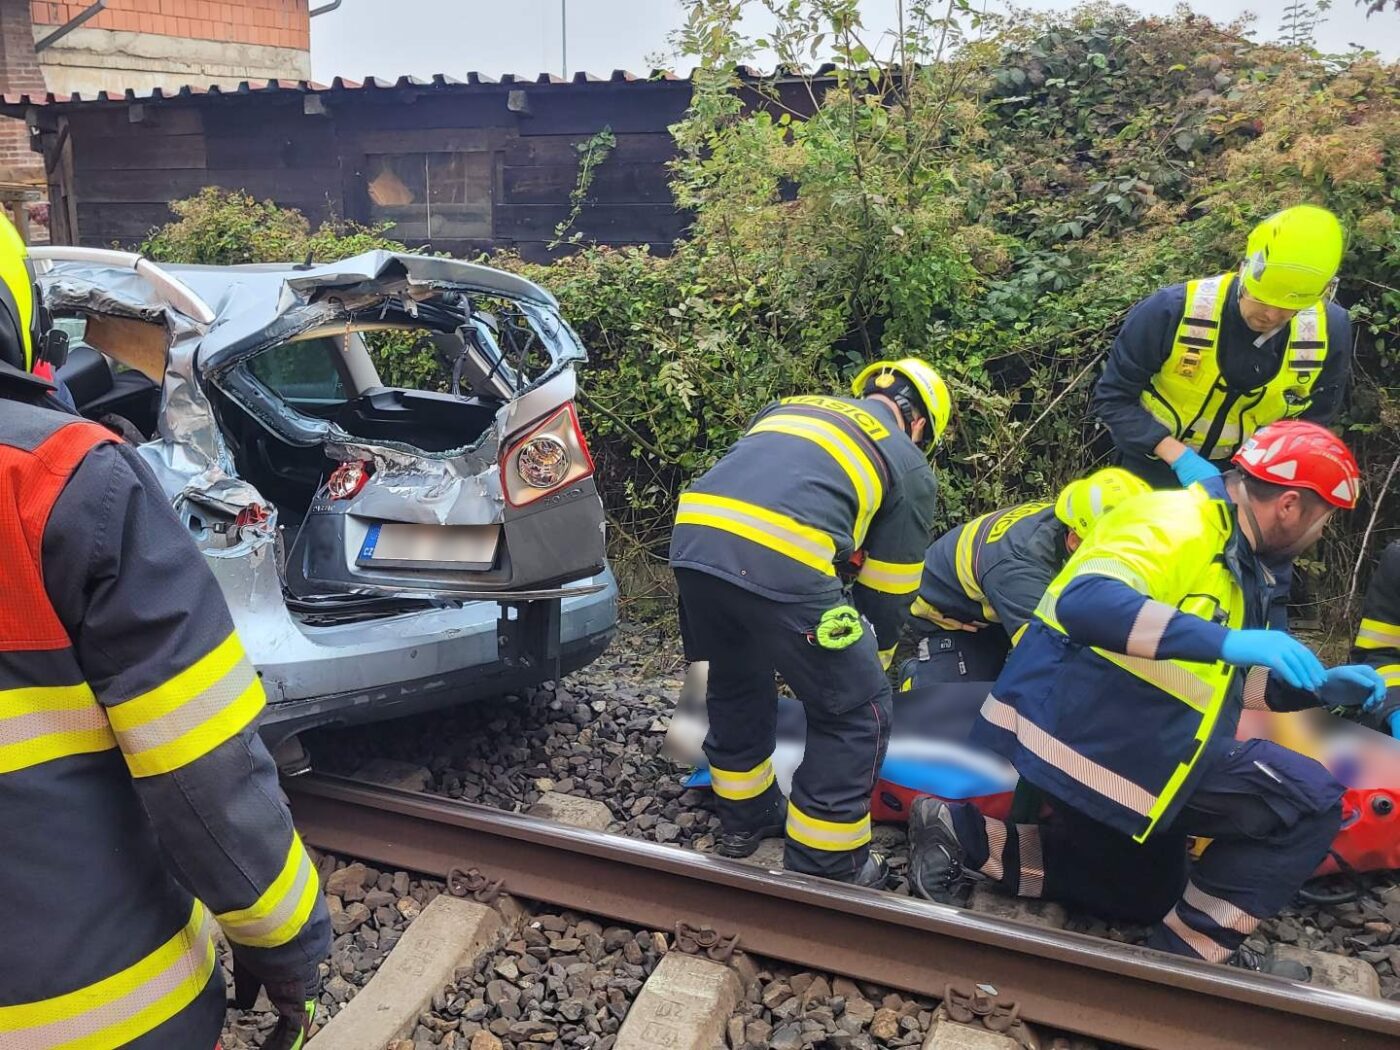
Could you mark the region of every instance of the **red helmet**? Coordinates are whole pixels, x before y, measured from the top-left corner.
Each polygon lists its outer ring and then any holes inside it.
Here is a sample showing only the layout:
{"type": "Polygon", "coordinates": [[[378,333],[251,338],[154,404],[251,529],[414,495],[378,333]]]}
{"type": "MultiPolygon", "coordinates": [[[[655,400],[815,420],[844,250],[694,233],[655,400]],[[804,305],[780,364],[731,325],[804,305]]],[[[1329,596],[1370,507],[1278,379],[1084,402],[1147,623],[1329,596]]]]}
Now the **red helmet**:
{"type": "Polygon", "coordinates": [[[1243,472],[1268,483],[1312,490],[1334,507],[1354,509],[1360,494],[1360,471],[1354,456],[1344,442],[1324,427],[1310,422],[1289,419],[1276,422],[1261,428],[1241,446],[1231,461],[1243,472]]]}

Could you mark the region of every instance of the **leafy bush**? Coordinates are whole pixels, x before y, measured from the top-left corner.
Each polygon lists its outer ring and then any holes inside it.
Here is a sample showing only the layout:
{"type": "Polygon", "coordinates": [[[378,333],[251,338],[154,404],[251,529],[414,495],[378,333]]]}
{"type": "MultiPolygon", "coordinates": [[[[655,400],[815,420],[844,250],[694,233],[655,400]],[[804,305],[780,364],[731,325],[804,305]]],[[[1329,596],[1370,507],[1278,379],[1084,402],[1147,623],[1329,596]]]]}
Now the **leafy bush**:
{"type": "MultiPolygon", "coordinates": [[[[1086,413],[1093,381],[1126,309],[1159,286],[1234,267],[1252,223],[1285,205],[1312,200],[1339,212],[1351,236],[1339,295],[1356,320],[1356,381],[1343,423],[1368,475],[1363,503],[1318,550],[1314,576],[1325,600],[1354,591],[1362,552],[1396,534],[1394,462],[1400,449],[1400,236],[1395,203],[1400,185],[1400,69],[1363,55],[1339,57],[1248,41],[1234,28],[1187,13],[1151,19],[1102,3],[1065,15],[1000,20],[976,14],[965,0],[905,0],[903,24],[877,48],[852,0],[686,0],[687,22],[674,41],[684,60],[698,64],[691,110],[673,130],[680,151],[671,179],[677,202],[695,217],[690,235],[669,257],[584,245],[548,266],[496,258],[553,290],[594,356],[580,395],[620,555],[661,567],[676,493],[720,455],[764,402],[792,392],[837,389],[865,360],[913,353],[929,359],[947,375],[958,399],[954,425],[940,454],[944,526],[998,505],[1043,495],[1109,455],[1107,441],[1086,413]],[[751,87],[741,93],[735,68],[761,43],[792,65],[834,48],[839,69],[826,80],[792,70],[756,104],[751,87]],[[780,29],[767,41],[744,41],[740,18],[755,1],[775,12],[780,29]]],[[[207,190],[150,241],[157,255],[215,261],[301,254],[312,240],[336,249],[350,237],[380,243],[386,231],[336,228],[311,234],[300,217],[207,190]]],[[[416,347],[380,349],[381,364],[394,382],[441,383],[437,362],[416,347]]]]}

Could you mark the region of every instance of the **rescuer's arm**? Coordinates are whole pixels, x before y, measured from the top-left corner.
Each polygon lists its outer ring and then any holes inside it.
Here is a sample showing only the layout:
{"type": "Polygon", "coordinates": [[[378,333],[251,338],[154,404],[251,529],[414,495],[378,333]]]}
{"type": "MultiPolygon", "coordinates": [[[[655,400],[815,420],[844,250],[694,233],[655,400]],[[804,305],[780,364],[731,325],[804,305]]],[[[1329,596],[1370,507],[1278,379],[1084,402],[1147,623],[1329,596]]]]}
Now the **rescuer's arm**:
{"type": "Polygon", "coordinates": [[[136,790],[157,833],[173,875],[214,912],[240,963],[271,987],[274,982],[306,982],[307,995],[314,995],[318,964],[329,952],[330,922],[315,870],[295,830],[279,789],[275,765],[254,727],[264,703],[262,686],[237,637],[217,583],[148,470],[129,446],[105,443],[89,453],[57,500],[43,539],[43,564],[48,595],[70,635],[83,672],[107,713],[136,790]]]}
{"type": "Polygon", "coordinates": [[[1379,710],[1359,718],[1363,723],[1377,729],[1390,729],[1396,736],[1400,734],[1400,712],[1400,540],[1390,544],[1385,548],[1374,571],[1363,602],[1361,623],[1350,656],[1351,662],[1370,665],[1380,674],[1387,687],[1385,699],[1379,710]]]}
{"type": "Polygon", "coordinates": [[[874,626],[879,648],[887,667],[918,588],[936,506],[936,482],[930,469],[922,467],[905,474],[890,490],[871,524],[864,548],[866,556],[852,591],[857,610],[874,626]]]}
{"type": "Polygon", "coordinates": [[[1326,318],[1328,341],[1328,353],[1314,386],[1310,405],[1301,413],[1300,418],[1326,426],[1332,425],[1339,414],[1345,393],[1350,380],[1353,351],[1351,323],[1346,309],[1331,302],[1327,305],[1326,318]]]}
{"type": "Polygon", "coordinates": [[[984,574],[981,581],[982,588],[998,617],[1000,624],[1013,642],[1017,641],[1020,633],[1033,616],[1036,608],[1057,571],[1057,567],[1027,559],[1006,559],[984,574]]]}
{"type": "Polygon", "coordinates": [[[1166,449],[1159,451],[1158,446],[1167,440],[1179,454],[1180,448],[1168,429],[1141,405],[1141,395],[1169,357],[1174,336],[1184,310],[1185,297],[1184,288],[1177,286],[1156,293],[1132,307],[1116,336],[1103,373],[1094,390],[1092,412],[1109,430],[1115,447],[1140,457],[1158,453],[1169,464],[1177,457],[1166,449]]]}

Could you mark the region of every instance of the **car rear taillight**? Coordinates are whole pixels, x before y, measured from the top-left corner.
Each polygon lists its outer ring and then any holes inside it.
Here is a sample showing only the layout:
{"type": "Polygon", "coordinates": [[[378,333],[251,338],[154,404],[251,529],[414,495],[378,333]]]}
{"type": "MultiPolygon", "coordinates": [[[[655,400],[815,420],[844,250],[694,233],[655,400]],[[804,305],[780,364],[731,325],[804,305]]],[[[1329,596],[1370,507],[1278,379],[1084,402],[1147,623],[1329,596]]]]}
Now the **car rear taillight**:
{"type": "Polygon", "coordinates": [[[364,488],[372,472],[370,463],[362,461],[341,463],[332,473],[326,485],[327,494],[331,499],[338,500],[352,498],[364,488]]]}
{"type": "Polygon", "coordinates": [[[506,498],[512,506],[519,507],[532,503],[561,487],[592,475],[594,464],[579,423],[575,407],[570,402],[547,417],[510,447],[502,460],[502,480],[506,498]]]}

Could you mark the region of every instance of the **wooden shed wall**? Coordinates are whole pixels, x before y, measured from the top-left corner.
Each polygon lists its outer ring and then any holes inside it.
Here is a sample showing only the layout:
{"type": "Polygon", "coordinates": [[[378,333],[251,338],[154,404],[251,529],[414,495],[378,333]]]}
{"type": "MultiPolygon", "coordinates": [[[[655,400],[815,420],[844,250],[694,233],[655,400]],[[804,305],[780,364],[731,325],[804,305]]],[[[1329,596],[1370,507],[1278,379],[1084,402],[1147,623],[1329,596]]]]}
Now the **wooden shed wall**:
{"type": "Polygon", "coordinates": [[[315,96],[285,91],[124,104],[54,106],[44,116],[55,240],[92,246],[135,245],[153,228],[172,219],[168,204],[210,185],[241,190],[303,211],[314,223],[335,215],[367,223],[389,214],[413,216],[405,243],[458,253],[513,246],[528,258],[544,258],[557,226],[570,212],[569,197],[577,182],[578,144],[610,126],[618,143],[600,168],[575,228],[587,239],[610,244],[648,244],[663,252],[684,232],[688,218],[673,207],[665,165],[675,152],[667,127],[682,117],[689,98],[689,83],[681,82],[490,86],[467,89],[375,89],[334,91],[315,96]],[[415,202],[397,210],[371,200],[370,179],[389,168],[413,176],[419,164],[436,183],[430,191],[436,214],[415,202]],[[525,114],[507,108],[510,91],[524,92],[525,114]],[[308,113],[307,98],[320,98],[325,112],[308,113]],[[451,185],[433,172],[448,173],[451,185]]]}

